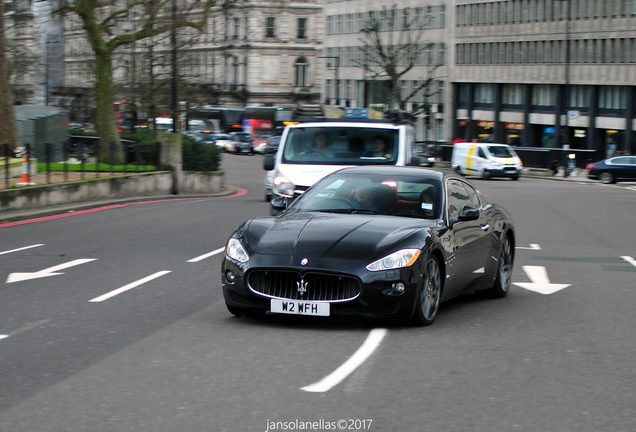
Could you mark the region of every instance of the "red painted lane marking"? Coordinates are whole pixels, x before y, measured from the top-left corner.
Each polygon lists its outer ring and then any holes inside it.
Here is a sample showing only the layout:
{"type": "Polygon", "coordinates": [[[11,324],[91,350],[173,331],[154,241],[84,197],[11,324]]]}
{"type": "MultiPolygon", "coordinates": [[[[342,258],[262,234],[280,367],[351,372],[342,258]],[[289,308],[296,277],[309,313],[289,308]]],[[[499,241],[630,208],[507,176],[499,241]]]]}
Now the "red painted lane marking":
{"type": "Polygon", "coordinates": [[[231,195],[223,196],[206,196],[182,198],[169,198],[156,200],[132,202],[130,203],[112,205],[96,208],[78,211],[74,211],[66,213],[55,215],[31,219],[20,221],[4,223],[0,222],[0,228],[9,227],[40,222],[48,221],[72,216],[81,215],[124,207],[131,205],[135,205],[166,202],[170,201],[193,200],[220,198],[230,198],[242,196],[247,194],[249,190],[235,186],[237,192],[231,195]]]}

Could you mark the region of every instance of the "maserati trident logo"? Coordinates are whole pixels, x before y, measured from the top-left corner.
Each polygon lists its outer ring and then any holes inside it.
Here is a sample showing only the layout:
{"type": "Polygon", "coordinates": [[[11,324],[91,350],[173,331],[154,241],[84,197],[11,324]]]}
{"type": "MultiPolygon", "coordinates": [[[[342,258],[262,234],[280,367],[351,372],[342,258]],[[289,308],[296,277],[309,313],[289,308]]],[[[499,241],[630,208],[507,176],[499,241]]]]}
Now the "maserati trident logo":
{"type": "Polygon", "coordinates": [[[301,277],[301,281],[297,282],[297,288],[298,292],[302,297],[307,291],[308,282],[305,282],[301,277]]]}

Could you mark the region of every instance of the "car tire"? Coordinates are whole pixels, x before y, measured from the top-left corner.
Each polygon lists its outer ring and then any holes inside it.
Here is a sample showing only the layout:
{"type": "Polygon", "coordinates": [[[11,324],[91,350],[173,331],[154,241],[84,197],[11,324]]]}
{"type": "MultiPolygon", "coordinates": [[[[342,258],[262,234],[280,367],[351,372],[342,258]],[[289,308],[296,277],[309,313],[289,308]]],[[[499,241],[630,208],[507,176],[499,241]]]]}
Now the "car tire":
{"type": "Polygon", "coordinates": [[[500,256],[497,265],[497,272],[493,286],[489,289],[480,292],[491,298],[502,298],[506,296],[510,289],[512,272],[513,271],[514,257],[512,243],[509,236],[506,236],[501,244],[500,256]]]}
{"type": "Polygon", "coordinates": [[[482,178],[486,180],[490,179],[491,178],[491,174],[488,170],[484,170],[482,173],[482,178]]]}
{"type": "Polygon", "coordinates": [[[424,279],[421,288],[419,288],[415,300],[416,304],[412,319],[414,325],[427,326],[433,323],[437,315],[439,309],[442,290],[442,280],[439,262],[435,256],[430,256],[427,261],[424,268],[424,279]]]}
{"type": "Polygon", "coordinates": [[[606,172],[602,172],[599,176],[599,180],[604,184],[612,184],[616,183],[616,181],[613,174],[610,172],[604,171],[606,172]]]}
{"type": "Polygon", "coordinates": [[[456,171],[458,175],[464,176],[464,173],[462,171],[461,166],[457,166],[456,171]]]}
{"type": "Polygon", "coordinates": [[[257,309],[248,309],[231,306],[226,303],[226,306],[229,312],[239,318],[245,317],[252,318],[258,318],[264,315],[265,310],[257,309]]]}

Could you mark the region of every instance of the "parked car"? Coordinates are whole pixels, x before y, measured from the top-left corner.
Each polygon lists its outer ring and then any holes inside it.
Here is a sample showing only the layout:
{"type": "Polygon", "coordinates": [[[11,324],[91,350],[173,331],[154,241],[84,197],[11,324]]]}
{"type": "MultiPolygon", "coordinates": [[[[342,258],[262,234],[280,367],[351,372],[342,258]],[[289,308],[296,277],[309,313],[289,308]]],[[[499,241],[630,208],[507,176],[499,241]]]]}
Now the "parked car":
{"type": "Polygon", "coordinates": [[[587,165],[588,173],[588,178],[600,181],[605,184],[612,184],[621,181],[636,181],[636,156],[617,156],[587,165]]]}
{"type": "Polygon", "coordinates": [[[250,155],[254,154],[253,141],[249,133],[242,132],[230,132],[230,137],[232,148],[233,153],[238,154],[245,153],[250,155]]]}
{"type": "Polygon", "coordinates": [[[193,134],[200,138],[203,142],[210,144],[214,144],[215,142],[215,135],[216,135],[213,131],[207,130],[203,130],[205,131],[201,131],[193,132],[193,134]]]}
{"type": "Polygon", "coordinates": [[[509,213],[498,205],[488,203],[472,185],[459,177],[423,168],[374,165],[342,169],[327,176],[309,189],[295,201],[290,197],[276,197],[271,204],[283,213],[277,216],[252,219],[241,224],[229,238],[221,270],[223,294],[229,312],[237,316],[258,316],[267,313],[326,316],[353,314],[409,320],[418,325],[430,325],[437,316],[440,303],[469,291],[479,291],[496,298],[504,297],[509,290],[514,260],[515,230],[509,213]]]}
{"type": "Polygon", "coordinates": [[[222,133],[214,133],[209,136],[219,148],[223,151],[228,152],[233,151],[233,147],[230,135],[222,133]]]}

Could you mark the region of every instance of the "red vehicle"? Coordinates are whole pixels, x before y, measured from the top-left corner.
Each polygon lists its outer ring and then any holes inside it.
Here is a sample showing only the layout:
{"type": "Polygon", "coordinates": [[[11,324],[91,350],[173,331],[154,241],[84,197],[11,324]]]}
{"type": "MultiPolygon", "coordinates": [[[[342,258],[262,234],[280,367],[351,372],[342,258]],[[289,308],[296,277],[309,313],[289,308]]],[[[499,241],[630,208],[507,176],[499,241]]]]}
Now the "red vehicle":
{"type": "Polygon", "coordinates": [[[269,120],[253,119],[245,119],[243,122],[243,131],[251,136],[255,152],[264,153],[268,140],[273,134],[274,129],[273,126],[273,122],[269,120]]]}

